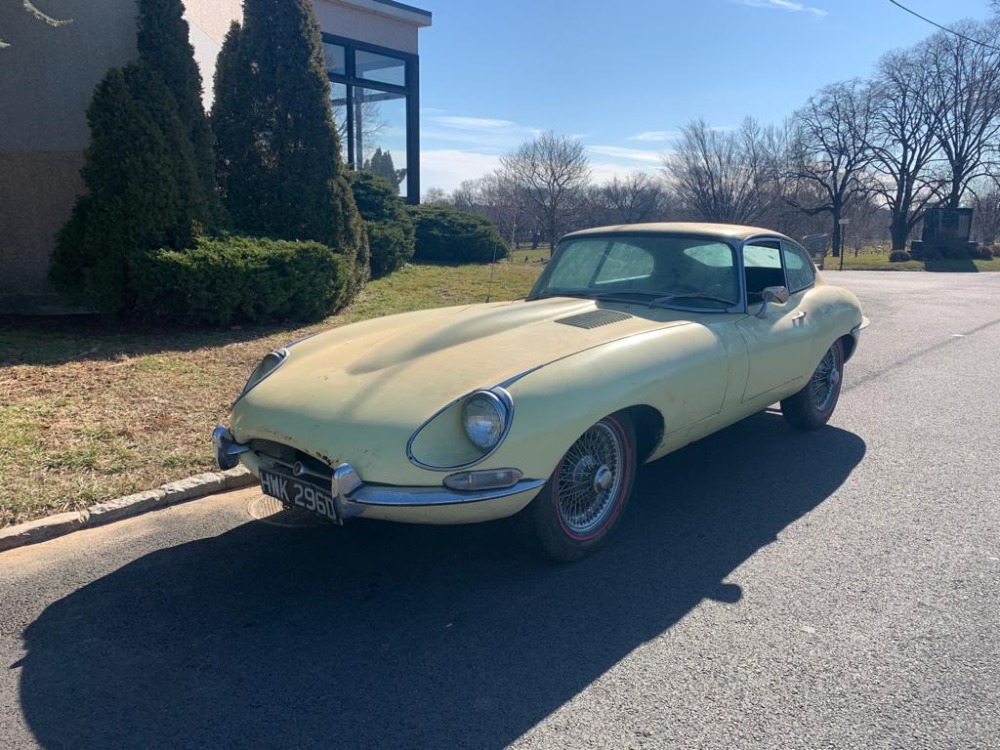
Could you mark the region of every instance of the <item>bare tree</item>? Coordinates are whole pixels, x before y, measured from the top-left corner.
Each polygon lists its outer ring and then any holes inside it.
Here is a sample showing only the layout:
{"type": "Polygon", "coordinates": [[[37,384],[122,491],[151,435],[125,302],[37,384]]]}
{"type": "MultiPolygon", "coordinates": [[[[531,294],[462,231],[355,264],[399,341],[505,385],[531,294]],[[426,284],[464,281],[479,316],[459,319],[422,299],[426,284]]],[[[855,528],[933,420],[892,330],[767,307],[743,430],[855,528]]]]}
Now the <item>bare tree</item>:
{"type": "Polygon", "coordinates": [[[509,171],[501,167],[481,180],[480,194],[486,216],[496,224],[500,232],[508,241],[511,247],[516,248],[529,218],[529,210],[528,193],[509,171]]]}
{"type": "Polygon", "coordinates": [[[600,223],[621,223],[626,224],[653,221],[663,218],[666,191],[662,182],[643,172],[634,172],[621,179],[616,176],[609,182],[593,188],[591,196],[592,215],[600,215],[600,223]]]}
{"type": "Polygon", "coordinates": [[[1000,235],[1000,186],[996,177],[977,181],[968,188],[972,194],[973,222],[974,237],[984,244],[992,245],[1000,235]]]}
{"type": "Polygon", "coordinates": [[[795,134],[792,147],[791,176],[795,181],[814,187],[820,200],[801,202],[801,188],[790,199],[797,208],[808,214],[830,213],[832,220],[832,251],[837,257],[841,250],[841,219],[848,204],[873,189],[867,171],[871,163],[872,88],[857,79],[826,86],[794,115],[795,134]]]}
{"type": "Polygon", "coordinates": [[[916,50],[889,53],[880,60],[873,85],[873,103],[869,145],[872,153],[872,167],[878,176],[872,184],[875,190],[883,199],[890,212],[890,233],[892,249],[904,249],[913,229],[922,219],[928,203],[936,198],[941,182],[940,175],[932,173],[935,159],[941,150],[938,134],[943,114],[943,102],[939,89],[931,84],[932,73],[916,50]]]}
{"type": "Polygon", "coordinates": [[[565,228],[571,224],[590,174],[589,161],[580,141],[548,131],[501,158],[501,169],[524,194],[526,202],[544,238],[552,247],[565,228]]]}
{"type": "Polygon", "coordinates": [[[682,206],[692,219],[745,224],[758,223],[773,205],[780,190],[780,153],[782,149],[780,131],[773,126],[761,126],[754,118],[746,118],[737,131],[724,131],[711,127],[702,119],[691,122],[683,128],[680,142],[674,151],[662,157],[665,171],[672,188],[682,206]]]}
{"type": "Polygon", "coordinates": [[[425,204],[448,204],[451,202],[446,192],[442,188],[434,186],[428,189],[422,197],[421,202],[425,204]]]}
{"type": "Polygon", "coordinates": [[[920,48],[920,58],[929,71],[929,81],[934,97],[942,102],[941,116],[936,128],[940,148],[949,170],[947,183],[944,187],[944,205],[950,208],[959,208],[970,182],[988,173],[994,159],[997,137],[1000,132],[1000,51],[996,48],[1000,41],[1000,20],[987,22],[963,22],[953,27],[961,36],[943,31],[933,34],[920,48]]]}

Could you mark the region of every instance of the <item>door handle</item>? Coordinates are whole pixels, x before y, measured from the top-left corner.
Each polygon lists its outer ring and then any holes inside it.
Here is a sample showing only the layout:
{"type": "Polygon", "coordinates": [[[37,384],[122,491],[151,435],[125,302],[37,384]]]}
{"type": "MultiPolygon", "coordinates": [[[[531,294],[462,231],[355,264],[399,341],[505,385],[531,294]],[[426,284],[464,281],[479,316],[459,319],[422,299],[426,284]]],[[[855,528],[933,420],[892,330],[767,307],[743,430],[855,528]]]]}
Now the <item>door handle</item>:
{"type": "Polygon", "coordinates": [[[800,320],[806,317],[806,312],[804,311],[800,311],[792,316],[791,319],[793,321],[800,320]]]}

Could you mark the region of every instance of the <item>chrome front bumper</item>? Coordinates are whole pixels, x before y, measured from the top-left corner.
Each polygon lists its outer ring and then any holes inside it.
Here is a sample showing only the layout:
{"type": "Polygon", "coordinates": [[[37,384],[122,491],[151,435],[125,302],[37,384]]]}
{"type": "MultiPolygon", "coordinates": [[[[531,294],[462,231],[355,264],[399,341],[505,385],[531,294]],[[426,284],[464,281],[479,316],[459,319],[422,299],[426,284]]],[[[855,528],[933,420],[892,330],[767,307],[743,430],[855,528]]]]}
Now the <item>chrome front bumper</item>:
{"type": "MultiPolygon", "coordinates": [[[[351,465],[344,463],[337,466],[328,478],[309,471],[297,472],[295,466],[270,459],[262,468],[295,478],[304,473],[312,475],[313,480],[328,481],[339,522],[362,515],[371,506],[407,508],[435,506],[456,506],[506,498],[542,488],[545,479],[523,479],[509,487],[472,491],[453,490],[446,487],[404,486],[365,484],[351,465]]],[[[212,432],[217,462],[222,469],[232,468],[240,461],[239,456],[251,450],[250,445],[238,443],[226,427],[219,426],[212,432]]]]}

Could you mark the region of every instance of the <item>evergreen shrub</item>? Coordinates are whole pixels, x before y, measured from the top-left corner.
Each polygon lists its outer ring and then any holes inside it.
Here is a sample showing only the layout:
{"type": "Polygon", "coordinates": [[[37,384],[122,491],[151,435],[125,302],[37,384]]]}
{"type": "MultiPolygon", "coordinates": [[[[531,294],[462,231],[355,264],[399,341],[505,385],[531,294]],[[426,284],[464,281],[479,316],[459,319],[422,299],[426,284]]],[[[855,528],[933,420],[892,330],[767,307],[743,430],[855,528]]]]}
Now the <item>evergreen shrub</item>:
{"type": "Polygon", "coordinates": [[[351,267],[346,258],[319,242],[301,242],[232,236],[198,241],[196,247],[185,251],[161,250],[134,254],[131,259],[131,272],[137,295],[136,305],[139,312],[151,318],[190,325],[268,324],[285,321],[306,322],[319,320],[338,310],[345,302],[351,278],[351,267]]]}
{"type": "Polygon", "coordinates": [[[509,250],[494,224],[484,217],[466,213],[448,205],[427,204],[407,207],[416,224],[416,246],[414,258],[419,261],[430,261],[448,263],[487,263],[507,257],[509,250]]]}
{"type": "Polygon", "coordinates": [[[352,173],[350,180],[355,202],[367,228],[370,251],[371,277],[378,278],[387,275],[412,259],[415,251],[415,225],[404,203],[387,180],[366,172],[352,173]]]}

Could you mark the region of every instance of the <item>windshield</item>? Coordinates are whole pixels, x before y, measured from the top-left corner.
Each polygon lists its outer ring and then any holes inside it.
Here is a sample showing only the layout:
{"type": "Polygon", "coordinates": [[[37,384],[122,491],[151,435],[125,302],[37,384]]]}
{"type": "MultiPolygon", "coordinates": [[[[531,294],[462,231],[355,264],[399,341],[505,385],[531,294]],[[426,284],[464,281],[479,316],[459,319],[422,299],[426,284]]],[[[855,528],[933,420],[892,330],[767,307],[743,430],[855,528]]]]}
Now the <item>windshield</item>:
{"type": "Polygon", "coordinates": [[[671,235],[623,235],[582,237],[562,241],[527,299],[557,296],[576,296],[607,300],[644,301],[650,305],[691,308],[708,311],[724,311],[740,303],[735,251],[731,246],[716,239],[671,235]]]}

